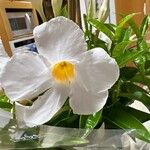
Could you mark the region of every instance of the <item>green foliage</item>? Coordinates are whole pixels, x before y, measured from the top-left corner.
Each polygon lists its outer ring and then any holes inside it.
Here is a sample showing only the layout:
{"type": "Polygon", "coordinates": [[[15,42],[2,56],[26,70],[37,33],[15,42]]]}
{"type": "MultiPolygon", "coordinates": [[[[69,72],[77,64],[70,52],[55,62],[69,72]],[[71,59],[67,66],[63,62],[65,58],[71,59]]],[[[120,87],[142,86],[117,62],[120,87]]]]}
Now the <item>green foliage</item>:
{"type": "Polygon", "coordinates": [[[1,93],[0,98],[0,108],[10,111],[11,110],[13,106],[9,101],[8,97],[5,95],[3,94],[5,93],[1,93]]]}
{"type": "Polygon", "coordinates": [[[112,32],[106,25],[101,22],[97,21],[99,20],[94,19],[90,19],[89,22],[89,23],[99,31],[103,32],[105,34],[112,40],[114,39],[114,36],[112,32]]]}
{"type": "MultiPolygon", "coordinates": [[[[93,48],[98,46],[98,41],[99,37],[98,34],[103,33],[110,39],[111,43],[110,49],[108,48],[105,41],[102,40],[104,39],[100,39],[104,44],[99,46],[107,51],[111,56],[111,57],[115,58],[120,68],[120,77],[118,81],[109,91],[109,97],[107,103],[104,108],[104,110],[100,118],[100,122],[106,121],[109,127],[113,124],[112,128],[116,126],[123,129],[134,129],[135,136],[145,141],[150,142],[150,134],[142,124],[144,122],[150,120],[150,115],[135,109],[129,107],[130,104],[137,100],[141,102],[150,110],[150,50],[145,37],[146,37],[147,32],[150,22],[150,17],[146,15],[140,27],[138,27],[132,18],[137,14],[134,13],[124,17],[117,26],[110,24],[105,24],[95,19],[86,20],[86,25],[87,27],[85,33],[91,33],[92,29],[89,30],[89,25],[96,29],[96,34],[92,34],[91,39],[85,34],[89,47],[93,48]],[[144,90],[143,87],[147,87],[147,90],[144,90]]],[[[87,124],[88,117],[82,119],[87,124]]],[[[82,125],[86,128],[86,124],[82,125]]],[[[95,121],[93,117],[93,119],[93,124],[95,121]]]]}
{"type": "Polygon", "coordinates": [[[105,112],[104,116],[106,120],[107,120],[118,126],[120,128],[127,129],[127,130],[131,129],[135,129],[134,133],[136,134],[134,135],[141,139],[145,141],[150,142],[150,134],[146,128],[145,130],[145,128],[142,124],[138,119],[139,118],[137,118],[132,115],[131,115],[129,110],[127,111],[124,110],[124,107],[120,106],[122,105],[116,104],[118,105],[113,105],[115,106],[105,112]]]}
{"type": "Polygon", "coordinates": [[[98,112],[92,115],[87,116],[89,115],[83,116],[84,115],[80,116],[80,125],[79,126],[80,128],[91,129],[95,128],[97,125],[102,119],[102,110],[98,112]]]}

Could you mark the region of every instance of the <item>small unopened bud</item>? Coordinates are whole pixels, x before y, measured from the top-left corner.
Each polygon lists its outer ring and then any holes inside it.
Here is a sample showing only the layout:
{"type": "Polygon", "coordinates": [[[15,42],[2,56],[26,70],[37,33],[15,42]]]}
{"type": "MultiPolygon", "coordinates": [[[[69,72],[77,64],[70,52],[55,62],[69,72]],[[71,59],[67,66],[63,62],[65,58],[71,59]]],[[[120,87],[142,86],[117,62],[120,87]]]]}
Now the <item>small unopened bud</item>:
{"type": "Polygon", "coordinates": [[[99,11],[98,16],[99,21],[104,22],[105,22],[107,18],[109,15],[109,0],[103,0],[103,2],[101,6],[99,11]]]}
{"type": "Polygon", "coordinates": [[[56,17],[60,15],[62,6],[63,0],[51,0],[52,7],[55,18],[56,17]]]}
{"type": "Polygon", "coordinates": [[[89,0],[88,3],[88,10],[87,15],[88,19],[93,18],[95,18],[96,12],[95,0],[89,0]]]}

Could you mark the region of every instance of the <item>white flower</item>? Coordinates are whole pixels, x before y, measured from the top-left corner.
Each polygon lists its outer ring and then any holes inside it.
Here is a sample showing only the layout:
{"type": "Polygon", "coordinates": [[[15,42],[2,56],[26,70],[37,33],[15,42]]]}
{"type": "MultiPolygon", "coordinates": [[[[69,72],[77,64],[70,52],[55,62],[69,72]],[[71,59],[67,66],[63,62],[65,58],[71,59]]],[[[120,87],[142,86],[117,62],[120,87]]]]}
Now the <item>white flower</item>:
{"type": "MultiPolygon", "coordinates": [[[[6,56],[0,55],[0,79],[1,77],[6,65],[10,59],[10,58],[6,56]]],[[[0,80],[0,91],[2,91],[1,82],[0,80]]]]}
{"type": "Polygon", "coordinates": [[[11,60],[6,67],[5,71],[2,76],[2,84],[7,96],[9,97],[11,101],[15,101],[16,102],[24,100],[30,100],[38,96],[39,96],[37,100],[33,102],[32,106],[24,106],[17,103],[17,118],[25,122],[27,126],[40,125],[50,120],[63,105],[69,95],[69,102],[72,109],[75,114],[92,114],[102,109],[106,102],[108,95],[108,89],[117,81],[119,74],[119,69],[117,64],[115,60],[110,57],[103,49],[97,48],[87,51],[87,47],[82,30],[74,23],[70,20],[63,17],[58,17],[53,19],[38,26],[34,30],[34,35],[38,50],[39,54],[34,53],[32,52],[18,53],[13,56],[11,60]],[[40,94],[44,92],[41,96],[40,94]]]}
{"type": "Polygon", "coordinates": [[[12,116],[12,114],[11,113],[0,108],[0,128],[4,128],[9,122],[12,116]]]}

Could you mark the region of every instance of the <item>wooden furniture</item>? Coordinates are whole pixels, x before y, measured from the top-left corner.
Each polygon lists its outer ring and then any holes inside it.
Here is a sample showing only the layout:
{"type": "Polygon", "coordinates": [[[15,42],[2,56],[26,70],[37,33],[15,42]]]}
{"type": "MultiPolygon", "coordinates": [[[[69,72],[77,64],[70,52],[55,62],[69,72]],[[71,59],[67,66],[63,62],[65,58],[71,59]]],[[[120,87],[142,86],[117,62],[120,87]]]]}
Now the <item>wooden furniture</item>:
{"type": "MultiPolygon", "coordinates": [[[[13,36],[9,22],[6,12],[6,9],[28,9],[32,10],[32,11],[34,18],[34,22],[35,26],[38,25],[38,21],[35,9],[33,8],[31,3],[30,2],[20,1],[14,1],[4,0],[0,0],[0,34],[5,50],[9,56],[12,56],[12,52],[9,44],[9,41],[14,40],[16,38],[21,38],[21,36],[19,37],[13,37],[13,36]]],[[[26,36],[28,36],[27,34],[26,36]]]]}
{"type": "MultiPolygon", "coordinates": [[[[119,15],[122,14],[127,15],[131,13],[136,13],[140,12],[140,14],[139,14],[135,16],[134,15],[134,19],[137,25],[140,26],[142,21],[144,17],[144,15],[149,15],[150,13],[150,0],[129,0],[131,1],[123,0],[115,0],[116,12],[116,19],[118,23],[119,21],[122,17],[119,15]]],[[[150,44],[150,28],[149,26],[149,30],[148,30],[146,38],[148,43],[150,44]]]]}
{"type": "Polygon", "coordinates": [[[137,24],[140,25],[142,20],[143,20],[144,16],[144,12],[145,10],[145,14],[149,14],[150,12],[150,1],[148,0],[129,0],[131,1],[123,0],[115,0],[116,10],[116,15],[117,21],[118,23],[121,18],[121,14],[127,15],[131,13],[136,13],[140,12],[140,14],[135,16],[134,19],[137,24]],[[144,5],[146,6],[144,9],[144,5]]]}

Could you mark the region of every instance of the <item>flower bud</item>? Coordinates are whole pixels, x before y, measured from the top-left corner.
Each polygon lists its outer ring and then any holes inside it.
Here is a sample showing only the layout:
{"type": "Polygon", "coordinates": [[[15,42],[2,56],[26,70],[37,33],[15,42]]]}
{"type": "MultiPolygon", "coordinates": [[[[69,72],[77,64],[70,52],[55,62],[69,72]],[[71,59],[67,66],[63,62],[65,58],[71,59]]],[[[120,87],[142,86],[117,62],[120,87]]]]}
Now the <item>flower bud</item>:
{"type": "Polygon", "coordinates": [[[63,0],[51,0],[52,7],[53,11],[55,17],[59,16],[61,11],[63,0]]]}
{"type": "Polygon", "coordinates": [[[99,21],[104,22],[105,22],[107,18],[109,15],[109,0],[103,0],[103,2],[101,6],[99,11],[98,16],[99,21]]]}

